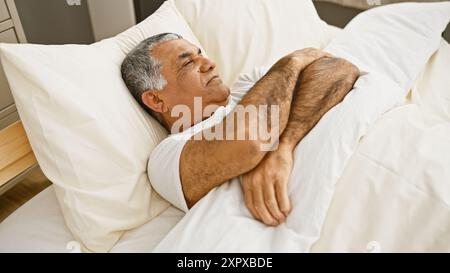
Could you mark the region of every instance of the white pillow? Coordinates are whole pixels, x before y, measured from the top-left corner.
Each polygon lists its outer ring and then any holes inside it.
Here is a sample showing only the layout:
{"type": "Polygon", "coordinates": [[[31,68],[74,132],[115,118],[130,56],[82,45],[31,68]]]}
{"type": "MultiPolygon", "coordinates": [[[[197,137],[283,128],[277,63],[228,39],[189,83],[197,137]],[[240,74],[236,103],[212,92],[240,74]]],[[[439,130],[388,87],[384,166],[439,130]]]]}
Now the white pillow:
{"type": "Polygon", "coordinates": [[[152,190],[146,174],[146,167],[150,151],[167,135],[163,128],[145,113],[129,93],[122,80],[120,70],[121,63],[127,52],[145,38],[161,32],[175,32],[199,46],[199,42],[172,3],[164,3],[160,9],[145,21],[117,36],[91,45],[59,45],[1,44],[1,59],[16,102],[17,107],[34,152],[44,173],[55,185],[57,196],[68,227],[89,251],[108,251],[117,241],[124,231],[134,228],[148,221],[168,207],[168,203],[164,201],[152,190]]]}
{"type": "Polygon", "coordinates": [[[289,184],[289,191],[293,209],[285,224],[274,228],[265,226],[251,217],[245,206],[241,188],[238,183],[227,183],[212,191],[197,204],[163,240],[156,248],[156,252],[209,252],[291,252],[308,251],[312,245],[319,237],[324,220],[334,192],[334,187],[361,138],[365,135],[371,124],[386,111],[402,103],[417,73],[422,70],[431,54],[439,48],[440,36],[450,18],[450,3],[438,4],[403,4],[378,8],[360,15],[352,21],[344,31],[347,35],[339,36],[325,49],[336,56],[346,58],[357,64],[369,73],[357,79],[354,90],[338,105],[329,111],[301,142],[296,148],[294,166],[289,184]],[[367,26],[375,26],[377,28],[362,30],[367,26]],[[389,41],[393,45],[387,47],[389,41]]]}
{"type": "Polygon", "coordinates": [[[281,57],[299,48],[310,47],[323,48],[328,41],[329,35],[326,28],[326,23],[320,19],[311,0],[285,0],[281,1],[263,0],[170,0],[175,2],[180,12],[184,17],[212,60],[216,62],[220,74],[225,83],[230,86],[242,72],[251,72],[255,66],[269,65],[277,61],[281,57]]]}
{"type": "Polygon", "coordinates": [[[332,51],[336,54],[353,62],[363,70],[376,70],[393,79],[402,89],[407,90],[411,88],[430,57],[439,47],[442,33],[448,23],[448,16],[450,8],[450,1],[440,3],[408,3],[394,4],[372,9],[358,15],[345,27],[344,31],[340,32],[327,49],[332,51]]]}

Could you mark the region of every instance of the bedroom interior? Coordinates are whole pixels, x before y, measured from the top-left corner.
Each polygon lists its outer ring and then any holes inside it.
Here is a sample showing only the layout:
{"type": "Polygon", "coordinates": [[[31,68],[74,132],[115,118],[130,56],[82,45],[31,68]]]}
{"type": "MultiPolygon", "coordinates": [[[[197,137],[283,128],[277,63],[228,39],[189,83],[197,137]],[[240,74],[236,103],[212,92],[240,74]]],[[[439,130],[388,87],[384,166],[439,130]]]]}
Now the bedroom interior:
{"type": "MultiPolygon", "coordinates": [[[[106,0],[81,0],[80,5],[70,5],[65,1],[58,2],[47,0],[38,1],[24,0],[0,0],[0,43],[28,43],[49,45],[80,44],[91,44],[113,36],[125,39],[120,35],[159,10],[165,1],[127,0],[106,0]],[[58,16],[48,16],[48,11],[58,16]],[[114,23],[110,23],[111,16],[115,18],[114,23]]],[[[0,224],[30,200],[54,184],[43,174],[31,146],[23,125],[16,106],[17,100],[13,96],[2,68],[0,70],[0,156],[0,224]]],[[[328,40],[339,35],[340,28],[344,28],[354,17],[370,8],[403,1],[316,0],[312,2],[320,18],[328,24],[337,28],[330,28],[328,40]]],[[[440,70],[445,64],[444,60],[450,53],[442,40],[440,53],[429,62],[426,70],[421,70],[421,79],[415,85],[407,99],[411,102],[421,104],[431,100],[430,96],[423,93],[421,88],[432,87],[437,89],[440,85],[431,81],[441,75],[440,70]]],[[[333,232],[329,229],[337,220],[337,209],[346,207],[343,196],[343,186],[338,185],[336,191],[341,194],[335,198],[331,211],[335,213],[326,220],[323,239],[312,247],[312,251],[339,251],[339,238],[330,237],[333,232]]],[[[355,168],[363,166],[370,168],[362,163],[364,158],[357,162],[356,158],[375,156],[375,151],[368,148],[370,143],[376,146],[373,137],[362,138],[366,144],[350,160],[349,167],[342,175],[342,184],[353,185],[351,176],[356,172],[355,168]]],[[[177,229],[172,237],[163,239],[163,234],[158,238],[147,239],[154,245],[161,240],[156,251],[173,251],[168,247],[172,242],[180,241],[179,251],[186,251],[187,241],[181,236],[177,229]]],[[[179,212],[161,201],[162,210],[170,225],[175,225],[180,217],[179,212]]],[[[129,251],[128,247],[133,247],[143,230],[135,230],[131,236],[136,235],[131,242],[119,242],[111,252],[129,251]]],[[[203,28],[187,21],[202,45],[211,46],[213,42],[204,42],[205,38],[195,31],[203,28]]],[[[381,131],[381,127],[389,128],[389,118],[385,124],[377,124],[372,132],[374,136],[381,131]]],[[[352,226],[347,222],[346,226],[342,225],[336,229],[336,234],[345,233],[352,226]]],[[[450,25],[447,25],[442,37],[450,43],[450,25]]],[[[443,214],[447,213],[444,209],[440,210],[431,202],[426,204],[428,209],[435,209],[443,214]]],[[[449,249],[450,245],[433,244],[439,251],[449,249]]],[[[385,248],[397,251],[403,250],[395,245],[384,244],[385,248]]],[[[130,41],[120,41],[124,51],[129,49],[130,41]]],[[[360,252],[354,245],[349,244],[344,250],[360,252]]],[[[157,225],[150,230],[157,229],[159,225],[164,226],[169,225],[156,218],[157,225]]],[[[450,235],[441,230],[440,236],[450,240],[450,235]]],[[[437,200],[447,200],[439,193],[434,193],[437,200]]],[[[189,7],[185,9],[179,8],[181,13],[187,14],[191,11],[189,7]]],[[[106,43],[100,42],[100,47],[104,47],[105,51],[109,50],[106,43]]],[[[428,239],[421,238],[416,241],[426,244],[428,239]]],[[[148,251],[139,245],[136,251],[148,251]]],[[[392,180],[399,175],[392,170],[392,180]]],[[[447,225],[448,219],[440,220],[443,225],[447,225]]],[[[350,207],[357,213],[362,213],[355,207],[350,207]]],[[[340,53],[338,44],[334,49],[340,53]]],[[[401,247],[409,245],[402,241],[401,247]]],[[[362,176],[357,179],[370,179],[362,176]]],[[[67,234],[62,234],[66,238],[70,239],[67,234]]],[[[424,123],[430,121],[424,117],[424,123]]],[[[416,250],[421,248],[418,242],[416,250]]],[[[374,203],[382,201],[374,199],[374,203]]],[[[231,66],[224,69],[232,70],[231,66]]],[[[406,131],[411,128],[402,128],[406,131]]],[[[373,166],[374,173],[377,167],[373,166]]],[[[133,32],[130,37],[137,34],[133,32]]],[[[361,188],[360,193],[365,192],[361,188]]],[[[43,196],[49,196],[46,192],[43,196]]]]}
{"type": "MultiPolygon", "coordinates": [[[[106,37],[112,36],[118,33],[137,22],[141,22],[160,7],[164,0],[149,1],[141,0],[134,0],[135,19],[125,15],[117,26],[108,26],[104,33],[94,34],[94,25],[90,16],[88,5],[92,4],[73,6],[68,5],[65,1],[41,1],[17,0],[9,3],[9,9],[17,8],[19,14],[12,19],[18,27],[14,30],[19,38],[19,42],[27,42],[41,44],[62,44],[71,43],[88,44],[106,37]],[[47,17],[49,11],[57,16],[47,17]]],[[[8,180],[8,188],[4,187],[0,188],[0,222],[20,206],[51,184],[39,168],[37,162],[34,160],[23,167],[24,171],[13,180],[9,177],[1,180],[8,180]]],[[[334,3],[316,1],[315,5],[322,19],[335,26],[342,27],[361,11],[363,7],[350,7],[334,3]]],[[[0,119],[0,130],[5,128],[19,120],[18,114],[14,107],[7,83],[2,73],[0,73],[2,88],[2,101],[0,119]]],[[[104,13],[124,10],[124,4],[117,1],[113,4],[96,0],[95,4],[97,9],[104,9],[104,13]]],[[[21,132],[17,135],[25,135],[23,130],[18,123],[13,130],[21,132]]],[[[16,38],[8,40],[0,38],[2,42],[17,42],[16,38]]],[[[448,29],[443,37],[450,36],[450,32],[448,29]]],[[[25,154],[19,154],[16,159],[22,158],[25,154]]],[[[102,25],[98,18],[97,23],[102,25]]],[[[7,130],[2,134],[8,134],[7,130]]]]}

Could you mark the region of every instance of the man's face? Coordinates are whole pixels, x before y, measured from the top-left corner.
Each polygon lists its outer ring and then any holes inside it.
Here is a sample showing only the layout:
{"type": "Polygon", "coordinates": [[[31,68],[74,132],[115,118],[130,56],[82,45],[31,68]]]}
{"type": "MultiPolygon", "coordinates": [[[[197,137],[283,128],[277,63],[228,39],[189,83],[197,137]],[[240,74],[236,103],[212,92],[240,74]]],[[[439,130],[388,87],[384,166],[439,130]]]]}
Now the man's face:
{"type": "Polygon", "coordinates": [[[194,112],[194,97],[201,97],[203,110],[207,105],[226,105],[230,91],[228,87],[222,83],[215,68],[216,66],[212,61],[202,55],[200,49],[194,45],[183,39],[178,39],[160,43],[152,49],[152,53],[155,58],[162,63],[162,74],[168,83],[163,90],[156,92],[157,96],[162,100],[164,105],[163,114],[166,121],[171,109],[177,105],[187,105],[193,114],[194,112]]]}

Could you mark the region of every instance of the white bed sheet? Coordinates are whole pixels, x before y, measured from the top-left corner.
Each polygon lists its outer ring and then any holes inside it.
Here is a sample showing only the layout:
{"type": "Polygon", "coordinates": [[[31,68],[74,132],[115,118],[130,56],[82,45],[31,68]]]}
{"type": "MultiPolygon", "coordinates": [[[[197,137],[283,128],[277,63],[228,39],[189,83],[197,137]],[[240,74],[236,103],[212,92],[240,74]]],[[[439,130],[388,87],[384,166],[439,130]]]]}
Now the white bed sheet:
{"type": "MultiPolygon", "coordinates": [[[[336,192],[326,218],[320,240],[313,246],[312,251],[354,251],[361,252],[369,250],[394,251],[450,251],[450,178],[449,174],[450,164],[446,151],[450,151],[450,142],[444,141],[450,129],[450,45],[443,41],[440,49],[427,66],[422,79],[412,93],[411,101],[421,106],[404,106],[389,113],[374,126],[372,131],[364,138],[336,186],[336,192]],[[425,156],[413,163],[403,162],[410,157],[424,156],[421,152],[426,151],[425,156]],[[399,134],[396,139],[390,138],[389,134],[399,134]],[[433,143],[438,143],[441,147],[433,149],[433,143]],[[401,125],[403,121],[407,121],[402,128],[394,125],[401,125]],[[432,130],[437,128],[440,132],[436,135],[432,130]],[[402,148],[398,146],[402,144],[407,144],[402,148]],[[385,153],[375,153],[381,150],[385,153]]],[[[70,252],[66,245],[74,239],[66,226],[53,191],[53,187],[49,187],[20,208],[0,224],[0,252],[70,252]]],[[[112,252],[150,252],[180,220],[184,214],[172,206],[159,216],[138,228],[125,233],[112,252]]]]}
{"type": "MultiPolygon", "coordinates": [[[[53,186],[50,186],[21,207],[17,210],[0,224],[0,252],[71,252],[76,244],[69,242],[74,242],[74,238],[65,223],[54,192],[53,186]]],[[[133,230],[126,232],[110,252],[150,252],[154,247],[181,218],[185,214],[171,205],[170,207],[157,217],[145,224],[133,230]]]]}

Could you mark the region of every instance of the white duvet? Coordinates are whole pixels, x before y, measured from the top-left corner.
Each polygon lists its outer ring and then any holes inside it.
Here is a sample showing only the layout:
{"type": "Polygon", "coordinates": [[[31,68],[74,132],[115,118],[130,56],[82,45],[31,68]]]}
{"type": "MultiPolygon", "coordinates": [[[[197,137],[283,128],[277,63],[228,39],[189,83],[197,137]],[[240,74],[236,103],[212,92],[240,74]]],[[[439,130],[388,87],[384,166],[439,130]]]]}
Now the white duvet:
{"type": "MultiPolygon", "coordinates": [[[[275,227],[267,227],[252,218],[245,207],[240,185],[236,183],[227,183],[212,191],[194,207],[162,241],[156,248],[155,252],[276,252],[309,251],[314,243],[319,239],[335,189],[335,185],[362,137],[366,134],[368,129],[382,114],[396,106],[402,104],[409,90],[432,54],[439,48],[440,34],[450,19],[450,3],[439,4],[405,4],[371,10],[353,20],[347,27],[326,49],[334,55],[347,58],[369,73],[357,80],[354,89],[341,104],[331,110],[296,148],[295,153],[294,167],[289,184],[290,197],[294,208],[285,224],[275,227]]],[[[446,130],[440,132],[447,137],[446,130]]],[[[384,150],[374,149],[382,154],[384,150]]]]}
{"type": "Polygon", "coordinates": [[[354,90],[340,105],[327,114],[315,128],[297,147],[294,154],[294,165],[289,184],[289,191],[293,209],[285,224],[275,228],[267,226],[253,219],[245,207],[240,184],[235,181],[227,183],[211,192],[189,212],[162,243],[156,251],[205,251],[232,252],[236,251],[255,252],[264,252],[305,251],[317,239],[328,205],[331,200],[334,184],[360,137],[364,135],[368,127],[377,116],[402,102],[405,94],[395,83],[381,75],[371,73],[362,77],[356,82],[354,90]],[[351,126],[353,130],[341,130],[351,126]],[[373,105],[373,101],[379,102],[373,105]]]}
{"type": "Polygon", "coordinates": [[[336,190],[325,221],[320,238],[312,247],[312,251],[328,251],[351,252],[379,251],[383,252],[400,251],[450,251],[450,77],[450,45],[443,40],[440,48],[430,61],[424,73],[414,87],[408,104],[397,108],[383,116],[374,124],[360,143],[336,186],[336,190]]]}

